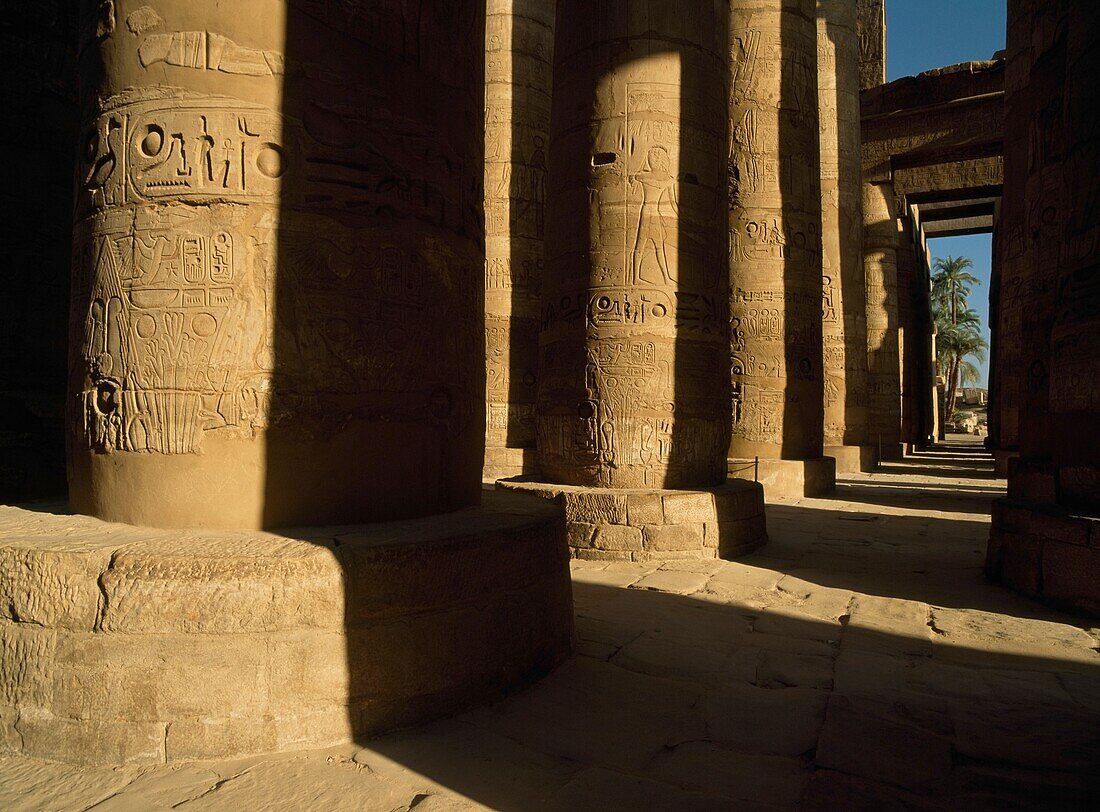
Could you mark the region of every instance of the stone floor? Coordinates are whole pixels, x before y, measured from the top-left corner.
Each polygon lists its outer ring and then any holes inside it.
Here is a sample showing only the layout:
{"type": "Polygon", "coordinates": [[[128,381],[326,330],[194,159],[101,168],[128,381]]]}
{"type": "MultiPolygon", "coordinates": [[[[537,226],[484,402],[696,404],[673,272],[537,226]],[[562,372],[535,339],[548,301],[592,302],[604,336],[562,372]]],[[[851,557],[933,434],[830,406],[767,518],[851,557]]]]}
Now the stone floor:
{"type": "Polygon", "coordinates": [[[1100,630],[1088,621],[1061,615],[982,581],[981,571],[991,498],[1004,492],[987,455],[969,438],[953,434],[943,448],[888,465],[881,473],[842,478],[835,496],[768,506],[770,545],[740,562],[576,563],[574,572],[579,654],[540,684],[484,709],[410,731],[335,750],[167,768],[83,769],[22,759],[0,759],[0,809],[14,810],[410,810],[518,809],[525,810],[781,809],[1079,809],[1095,804],[1100,761],[1100,630]]]}

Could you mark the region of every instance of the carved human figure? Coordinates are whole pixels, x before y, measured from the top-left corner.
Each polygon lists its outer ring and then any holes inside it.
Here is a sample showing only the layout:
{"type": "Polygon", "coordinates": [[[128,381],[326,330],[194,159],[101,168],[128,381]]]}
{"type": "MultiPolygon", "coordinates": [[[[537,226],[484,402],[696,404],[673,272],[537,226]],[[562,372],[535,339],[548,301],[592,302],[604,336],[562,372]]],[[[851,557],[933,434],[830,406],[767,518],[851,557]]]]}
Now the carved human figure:
{"type": "Polygon", "coordinates": [[[678,215],[676,196],[676,178],[671,172],[668,151],[659,145],[649,148],[646,156],[644,168],[630,176],[632,184],[641,188],[642,194],[634,246],[631,256],[633,285],[643,284],[642,268],[647,250],[652,251],[662,275],[663,284],[675,283],[676,279],[669,269],[666,247],[668,240],[665,224],[665,208],[673,218],[678,215]]]}

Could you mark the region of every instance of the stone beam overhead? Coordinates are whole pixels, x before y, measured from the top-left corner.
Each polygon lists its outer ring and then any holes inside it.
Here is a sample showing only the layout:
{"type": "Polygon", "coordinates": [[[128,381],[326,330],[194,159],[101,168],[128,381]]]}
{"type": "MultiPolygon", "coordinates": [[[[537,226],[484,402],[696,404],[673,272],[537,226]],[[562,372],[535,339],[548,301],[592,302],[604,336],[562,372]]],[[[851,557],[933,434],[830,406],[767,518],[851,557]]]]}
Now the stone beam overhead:
{"type": "Polygon", "coordinates": [[[868,115],[864,110],[862,119],[864,181],[879,182],[891,179],[892,161],[900,159],[910,164],[915,163],[918,155],[924,154],[922,164],[992,157],[1000,152],[1003,113],[1003,92],[954,100],[938,105],[899,110],[889,113],[868,115]]]}
{"type": "Polygon", "coordinates": [[[949,199],[957,195],[972,196],[973,190],[982,189],[995,190],[995,195],[999,196],[1003,178],[1003,156],[998,155],[989,157],[939,163],[932,165],[905,167],[895,167],[893,171],[894,189],[896,194],[905,196],[914,202],[935,199],[949,199]]]}
{"type": "Polygon", "coordinates": [[[961,236],[976,234],[991,233],[994,225],[994,219],[992,213],[986,216],[954,219],[929,222],[924,225],[924,230],[926,237],[931,238],[961,236]]]}
{"type": "Polygon", "coordinates": [[[1005,72],[1003,59],[966,62],[926,71],[914,76],[903,77],[877,87],[865,89],[861,92],[861,111],[864,116],[894,112],[900,110],[934,106],[965,98],[1003,92],[1005,72]]]}

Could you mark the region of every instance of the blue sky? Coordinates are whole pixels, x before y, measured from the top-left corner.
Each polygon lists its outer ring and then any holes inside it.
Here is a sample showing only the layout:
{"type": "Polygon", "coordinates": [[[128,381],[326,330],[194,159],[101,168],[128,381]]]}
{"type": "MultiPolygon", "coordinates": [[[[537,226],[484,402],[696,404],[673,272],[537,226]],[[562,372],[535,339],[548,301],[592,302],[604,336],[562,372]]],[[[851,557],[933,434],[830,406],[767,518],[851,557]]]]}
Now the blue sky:
{"type": "MultiPolygon", "coordinates": [[[[887,71],[889,81],[930,69],[965,61],[988,59],[997,51],[1004,48],[1007,0],[886,0],[887,20],[887,71]]],[[[991,263],[991,235],[930,239],[929,247],[933,257],[966,256],[974,262],[973,274],[983,281],[972,293],[970,304],[981,315],[988,342],[988,285],[991,263]]],[[[988,382],[988,359],[982,366],[983,386],[988,382]]]]}

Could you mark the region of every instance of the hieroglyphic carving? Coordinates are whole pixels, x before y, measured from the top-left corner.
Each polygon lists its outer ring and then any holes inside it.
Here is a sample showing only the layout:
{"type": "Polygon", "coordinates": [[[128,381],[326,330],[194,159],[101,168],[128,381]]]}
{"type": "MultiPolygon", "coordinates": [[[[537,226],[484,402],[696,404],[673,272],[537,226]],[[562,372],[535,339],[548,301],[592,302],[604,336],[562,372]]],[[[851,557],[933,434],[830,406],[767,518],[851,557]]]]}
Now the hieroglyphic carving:
{"type": "MultiPolygon", "coordinates": [[[[557,62],[555,80],[567,82],[565,92],[593,93],[593,109],[572,108],[556,125],[562,128],[554,143],[561,174],[553,178],[547,270],[542,299],[538,434],[540,466],[545,474],[558,481],[609,487],[677,487],[716,480],[724,476],[726,417],[730,405],[721,372],[728,362],[728,292],[718,253],[722,197],[718,133],[722,133],[721,89],[702,82],[719,63],[709,3],[684,4],[685,24],[706,48],[686,47],[646,30],[608,73],[578,51],[557,62]],[[593,140],[575,137],[584,128],[593,131],[593,140]]],[[[587,28],[581,21],[595,18],[596,8],[577,1],[561,12],[580,37],[599,35],[600,27],[587,28]]],[[[623,12],[623,24],[629,27],[640,21],[623,12]]]]}
{"type": "Polygon", "coordinates": [[[89,446],[98,451],[189,453],[198,449],[204,429],[249,435],[266,425],[267,397],[264,321],[255,317],[266,309],[266,284],[254,239],[255,213],[222,203],[255,202],[273,204],[285,166],[280,118],[264,108],[223,99],[151,98],[124,101],[105,110],[87,130],[78,177],[78,212],[89,215],[79,223],[75,241],[73,283],[73,327],[81,336],[80,428],[89,446]],[[176,201],[200,200],[210,207],[187,207],[176,201]]]}
{"type": "Polygon", "coordinates": [[[538,300],[544,264],[543,251],[553,29],[553,17],[521,0],[499,0],[488,5],[486,22],[485,109],[486,351],[488,377],[486,442],[489,447],[531,447],[535,441],[534,410],[538,341],[538,300]]]}
{"type": "Polygon", "coordinates": [[[817,0],[818,83],[822,188],[823,288],[822,316],[824,367],[824,441],[826,446],[866,444],[866,295],[861,244],[863,239],[860,212],[860,55],[855,4],[847,0],[817,0]]]}
{"type": "Polygon", "coordinates": [[[794,454],[806,458],[821,456],[821,328],[823,312],[830,314],[829,294],[822,289],[821,187],[815,27],[811,4],[745,2],[731,10],[730,59],[732,74],[729,107],[732,128],[729,149],[729,212],[733,386],[738,403],[734,408],[732,454],[737,456],[794,454]]]}

